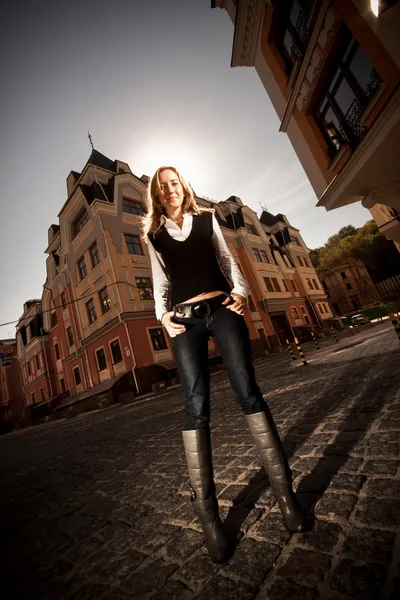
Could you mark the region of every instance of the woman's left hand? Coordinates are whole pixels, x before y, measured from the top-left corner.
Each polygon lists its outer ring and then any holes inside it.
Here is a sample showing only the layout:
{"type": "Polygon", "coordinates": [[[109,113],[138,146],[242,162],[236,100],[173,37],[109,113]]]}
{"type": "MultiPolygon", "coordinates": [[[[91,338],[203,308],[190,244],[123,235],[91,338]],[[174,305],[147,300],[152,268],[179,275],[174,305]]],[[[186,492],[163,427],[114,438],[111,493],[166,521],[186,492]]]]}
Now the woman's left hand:
{"type": "Polygon", "coordinates": [[[226,308],[235,312],[240,315],[244,315],[244,310],[247,304],[247,302],[246,298],[240,295],[235,293],[231,293],[230,296],[234,299],[234,303],[229,304],[227,303],[231,302],[230,298],[226,298],[226,299],[223,303],[223,305],[227,305],[226,308]]]}

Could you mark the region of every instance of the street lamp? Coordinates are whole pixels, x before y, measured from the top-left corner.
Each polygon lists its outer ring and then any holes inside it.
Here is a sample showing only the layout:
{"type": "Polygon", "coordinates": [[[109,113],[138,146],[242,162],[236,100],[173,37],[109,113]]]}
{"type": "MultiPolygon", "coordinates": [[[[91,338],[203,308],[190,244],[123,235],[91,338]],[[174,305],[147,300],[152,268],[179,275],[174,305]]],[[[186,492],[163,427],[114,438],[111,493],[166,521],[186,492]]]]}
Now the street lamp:
{"type": "Polygon", "coordinates": [[[380,17],[384,12],[396,4],[398,0],[371,0],[371,9],[373,13],[376,17],[380,17]]]}

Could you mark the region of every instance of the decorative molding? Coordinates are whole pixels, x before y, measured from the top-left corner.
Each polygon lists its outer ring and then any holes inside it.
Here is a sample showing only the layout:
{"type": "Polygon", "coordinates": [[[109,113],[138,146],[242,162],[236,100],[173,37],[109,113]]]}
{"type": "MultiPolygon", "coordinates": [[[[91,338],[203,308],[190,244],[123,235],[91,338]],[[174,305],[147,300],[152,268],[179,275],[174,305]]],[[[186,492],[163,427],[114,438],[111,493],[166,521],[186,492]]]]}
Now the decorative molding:
{"type": "Polygon", "coordinates": [[[329,206],[328,210],[336,207],[332,205],[343,192],[354,176],[379,147],[387,136],[398,122],[400,113],[400,86],[393,95],[391,99],[372,125],[368,130],[363,139],[340,172],[332,181],[321,196],[316,206],[329,206]]]}
{"type": "Polygon", "coordinates": [[[236,12],[236,18],[232,54],[231,67],[244,66],[254,66],[263,19],[265,7],[265,0],[239,0],[236,12]]]}

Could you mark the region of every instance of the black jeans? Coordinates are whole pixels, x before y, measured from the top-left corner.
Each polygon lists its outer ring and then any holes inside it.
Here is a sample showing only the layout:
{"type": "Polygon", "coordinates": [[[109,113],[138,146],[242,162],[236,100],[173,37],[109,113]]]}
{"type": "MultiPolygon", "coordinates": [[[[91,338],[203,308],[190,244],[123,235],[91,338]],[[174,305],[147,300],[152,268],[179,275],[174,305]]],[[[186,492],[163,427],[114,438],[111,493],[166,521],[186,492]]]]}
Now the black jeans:
{"type": "Polygon", "coordinates": [[[221,307],[210,316],[199,319],[175,319],[186,325],[186,332],[172,339],[172,346],[180,377],[181,385],[185,395],[185,419],[184,426],[185,430],[199,429],[208,426],[210,419],[210,380],[208,364],[208,340],[210,335],[214,337],[224,362],[232,388],[239,404],[245,414],[251,414],[263,411],[266,405],[255,379],[255,374],[251,356],[251,350],[248,329],[243,317],[225,307],[221,307]]]}

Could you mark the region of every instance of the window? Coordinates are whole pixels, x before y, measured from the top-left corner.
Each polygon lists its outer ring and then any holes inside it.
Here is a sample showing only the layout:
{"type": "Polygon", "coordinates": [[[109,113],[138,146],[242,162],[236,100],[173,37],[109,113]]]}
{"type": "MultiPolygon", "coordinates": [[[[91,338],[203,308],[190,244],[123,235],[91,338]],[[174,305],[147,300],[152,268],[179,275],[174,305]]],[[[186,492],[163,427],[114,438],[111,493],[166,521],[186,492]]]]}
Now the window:
{"type": "Polygon", "coordinates": [[[26,365],[27,373],[29,377],[31,374],[31,370],[30,361],[28,361],[26,365]]]}
{"type": "Polygon", "coordinates": [[[352,287],[351,283],[347,282],[346,284],[346,288],[349,290],[353,289],[352,288],[352,287]]]}
{"type": "Polygon", "coordinates": [[[252,248],[253,252],[256,262],[262,262],[259,250],[256,248],[252,248]]]}
{"type": "Polygon", "coordinates": [[[94,244],[92,244],[89,250],[90,250],[91,261],[92,263],[92,268],[94,268],[100,261],[100,256],[98,248],[96,241],[94,244]]]}
{"type": "Polygon", "coordinates": [[[39,356],[37,353],[35,356],[36,368],[36,370],[39,370],[41,367],[40,363],[39,356]]]}
{"type": "Polygon", "coordinates": [[[123,198],[122,203],[122,208],[123,212],[142,216],[144,213],[143,208],[140,202],[132,200],[127,198],[123,198]]]}
{"type": "Polygon", "coordinates": [[[255,312],[256,310],[251,294],[250,296],[249,294],[248,301],[249,308],[251,312],[255,312]]]}
{"type": "Polygon", "coordinates": [[[106,287],[99,291],[100,302],[101,308],[103,314],[107,313],[111,308],[111,303],[107,287],[106,287]]]}
{"type": "Polygon", "coordinates": [[[89,324],[93,323],[97,320],[97,316],[93,298],[86,303],[89,324]]]}
{"type": "Polygon", "coordinates": [[[118,338],[110,343],[110,347],[112,358],[113,363],[114,365],[119,363],[123,360],[119,342],[118,338]]]}
{"type": "Polygon", "coordinates": [[[142,255],[144,254],[141,246],[139,236],[137,235],[123,234],[125,235],[125,239],[128,251],[129,254],[133,254],[142,255]]]}
{"type": "Polygon", "coordinates": [[[298,289],[294,280],[291,280],[291,282],[294,292],[298,292],[298,289]]]}
{"type": "Polygon", "coordinates": [[[289,292],[289,289],[287,283],[285,279],[283,279],[283,285],[286,292],[289,292]]]}
{"type": "Polygon", "coordinates": [[[274,292],[274,289],[271,283],[271,281],[269,277],[263,277],[265,284],[268,291],[273,292],[274,292]]]}
{"type": "Polygon", "coordinates": [[[307,46],[309,34],[307,26],[307,22],[310,6],[310,2],[306,0],[281,0],[279,4],[279,16],[274,38],[275,43],[284,61],[287,73],[291,72],[295,60],[303,57],[307,46]]]}
{"type": "Polygon", "coordinates": [[[60,388],[62,393],[66,391],[66,388],[64,378],[60,378],[60,388]]]}
{"type": "Polygon", "coordinates": [[[50,315],[50,328],[52,328],[56,326],[58,321],[57,320],[57,316],[56,311],[52,311],[50,315]]]}
{"type": "Polygon", "coordinates": [[[77,366],[73,368],[73,373],[74,377],[75,385],[79,385],[81,384],[81,380],[80,371],[78,366],[77,366]]]}
{"type": "Polygon", "coordinates": [[[268,263],[270,263],[270,261],[266,252],[266,251],[261,249],[260,252],[261,257],[263,262],[268,263]]]}
{"type": "Polygon", "coordinates": [[[45,393],[43,388],[41,386],[39,389],[41,402],[45,402],[45,393]]]}
{"type": "Polygon", "coordinates": [[[253,226],[253,225],[246,223],[245,226],[246,231],[250,234],[257,235],[257,233],[253,226]]]}
{"type": "Polygon", "coordinates": [[[301,313],[302,311],[303,315],[306,315],[307,314],[306,309],[304,306],[299,307],[301,308],[301,313]]]}
{"type": "Polygon", "coordinates": [[[295,319],[297,320],[301,319],[300,318],[297,308],[292,308],[292,312],[295,319]]]}
{"type": "Polygon", "coordinates": [[[73,345],[74,343],[73,333],[72,328],[70,325],[66,330],[68,345],[69,347],[73,345]]]}
{"type": "Polygon", "coordinates": [[[61,298],[61,302],[62,308],[64,311],[67,305],[67,300],[66,293],[64,292],[62,292],[60,298],[61,298]]]}
{"type": "Polygon", "coordinates": [[[309,317],[306,315],[305,314],[304,319],[306,323],[306,324],[310,325],[311,324],[310,321],[309,317]]]}
{"type": "Polygon", "coordinates": [[[271,281],[276,292],[280,292],[282,291],[279,284],[278,280],[275,278],[271,278],[271,281]]]}
{"type": "Polygon", "coordinates": [[[35,392],[32,392],[31,395],[31,403],[34,404],[36,400],[35,399],[35,392]]]}
{"type": "Polygon", "coordinates": [[[152,344],[153,349],[156,351],[164,350],[168,348],[162,328],[154,328],[149,330],[149,332],[152,344]]]}
{"type": "Polygon", "coordinates": [[[73,238],[75,238],[84,226],[88,221],[89,220],[89,216],[86,210],[87,209],[83,209],[73,223],[73,238]]]}
{"type": "Polygon", "coordinates": [[[310,279],[308,278],[306,278],[307,284],[310,289],[313,289],[313,287],[310,279]]]}
{"type": "Polygon", "coordinates": [[[316,279],[312,279],[313,285],[314,283],[314,287],[317,291],[319,288],[318,284],[316,280],[316,279]]]}
{"type": "Polygon", "coordinates": [[[347,143],[354,147],[360,142],[368,129],[362,120],[362,114],[381,83],[381,79],[371,63],[370,59],[344,24],[338,35],[338,58],[332,67],[327,79],[327,84],[316,104],[314,110],[314,116],[327,142],[330,156],[334,157],[343,145],[347,143]]]}
{"type": "Polygon", "coordinates": [[[141,300],[152,300],[154,299],[151,279],[149,278],[135,278],[137,288],[139,289],[139,295],[141,300]]]}
{"type": "Polygon", "coordinates": [[[57,361],[61,359],[60,358],[59,346],[57,342],[55,342],[54,345],[54,349],[55,357],[57,361]]]}
{"type": "Polygon", "coordinates": [[[342,279],[347,279],[347,275],[346,272],[341,272],[341,275],[342,279]]]}
{"type": "Polygon", "coordinates": [[[357,300],[352,299],[352,304],[354,309],[358,309],[360,306],[360,305],[357,300]]]}
{"type": "Polygon", "coordinates": [[[84,255],[78,262],[78,268],[81,282],[87,275],[87,270],[86,261],[84,257],[84,255]]]}
{"type": "Polygon", "coordinates": [[[301,256],[298,256],[297,259],[300,266],[303,266],[303,260],[301,256]]]}
{"type": "Polygon", "coordinates": [[[299,241],[298,242],[297,238],[290,236],[290,240],[292,244],[299,246],[300,246],[299,241]]]}
{"type": "Polygon", "coordinates": [[[102,371],[107,369],[107,363],[104,348],[99,348],[101,349],[96,350],[96,357],[99,371],[102,371]]]}

